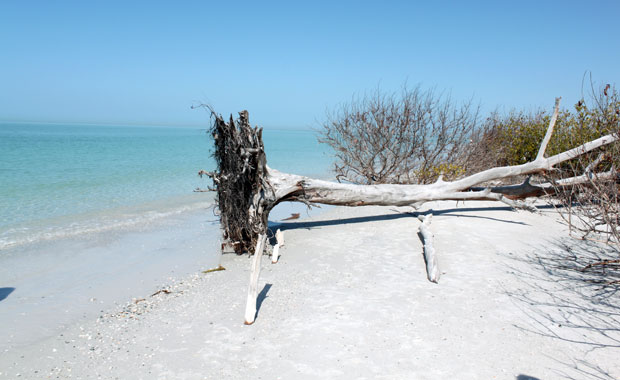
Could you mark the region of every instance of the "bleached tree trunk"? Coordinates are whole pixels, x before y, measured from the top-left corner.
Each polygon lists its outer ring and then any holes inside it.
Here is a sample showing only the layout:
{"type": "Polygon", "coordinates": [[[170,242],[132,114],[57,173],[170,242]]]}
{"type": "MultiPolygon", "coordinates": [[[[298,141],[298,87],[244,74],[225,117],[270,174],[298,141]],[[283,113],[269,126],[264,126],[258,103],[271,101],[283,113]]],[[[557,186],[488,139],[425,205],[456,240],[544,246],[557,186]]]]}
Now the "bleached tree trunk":
{"type": "MultiPolygon", "coordinates": [[[[233,246],[238,253],[247,252],[257,245],[257,237],[267,232],[267,218],[272,208],[281,202],[294,201],[309,204],[325,204],[351,206],[380,205],[387,206],[401,206],[418,205],[425,202],[441,200],[489,200],[500,201],[513,207],[534,210],[531,206],[519,200],[531,196],[536,196],[556,188],[549,184],[533,185],[527,180],[521,185],[491,187],[479,186],[490,181],[501,180],[517,176],[528,175],[550,171],[555,166],[618,140],[617,134],[607,135],[562,153],[546,158],[544,154],[557,118],[559,103],[558,99],[548,130],[535,160],[526,164],[492,168],[455,181],[445,182],[441,178],[433,184],[415,185],[388,184],[362,185],[339,183],[315,179],[293,174],[283,173],[268,167],[263,145],[261,129],[251,128],[247,111],[240,112],[239,120],[226,122],[212,111],[215,121],[211,131],[216,143],[215,156],[220,171],[215,173],[200,172],[211,177],[216,185],[218,206],[225,239],[233,246]]],[[[585,181],[586,177],[576,177],[563,180],[567,186],[576,181],[585,181]]],[[[616,173],[608,173],[615,180],[616,173]]]]}
{"type": "Polygon", "coordinates": [[[459,180],[451,182],[438,181],[432,184],[418,185],[385,184],[373,185],[361,185],[337,183],[284,173],[268,168],[268,181],[273,189],[272,197],[280,202],[285,201],[297,201],[309,203],[319,203],[336,205],[355,206],[373,205],[404,206],[411,205],[415,203],[442,200],[492,200],[504,202],[514,207],[527,207],[526,205],[512,199],[519,199],[522,193],[527,193],[527,187],[513,187],[511,192],[507,192],[508,187],[489,187],[472,191],[471,189],[482,183],[523,175],[533,174],[552,170],[554,166],[617,140],[617,136],[607,135],[584,145],[548,158],[540,158],[527,164],[492,168],[459,180]],[[507,196],[501,193],[506,188],[507,196]]]}

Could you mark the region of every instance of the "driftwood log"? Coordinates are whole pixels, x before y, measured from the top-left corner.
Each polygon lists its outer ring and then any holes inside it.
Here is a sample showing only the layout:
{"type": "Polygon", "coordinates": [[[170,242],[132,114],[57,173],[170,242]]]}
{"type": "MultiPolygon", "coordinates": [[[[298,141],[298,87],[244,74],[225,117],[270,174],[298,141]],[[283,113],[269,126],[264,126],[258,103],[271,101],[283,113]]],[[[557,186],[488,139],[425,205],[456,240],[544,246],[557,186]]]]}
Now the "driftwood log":
{"type": "MultiPolygon", "coordinates": [[[[214,121],[211,130],[215,143],[214,157],[218,166],[218,172],[199,172],[209,176],[214,181],[224,240],[238,253],[251,252],[256,246],[259,235],[266,233],[268,216],[273,207],[282,202],[302,202],[308,205],[321,204],[352,206],[378,205],[389,206],[410,206],[438,200],[492,200],[502,202],[512,207],[532,210],[536,209],[522,200],[528,197],[542,195],[560,187],[588,181],[588,174],[565,179],[555,183],[531,184],[529,178],[519,185],[485,187],[480,185],[493,181],[504,180],[512,177],[542,173],[553,170],[554,166],[618,140],[618,136],[610,134],[559,154],[545,158],[544,154],[552,133],[559,108],[559,97],[547,131],[535,160],[525,164],[492,168],[455,181],[447,182],[440,177],[435,183],[406,185],[394,184],[362,185],[326,181],[281,172],[268,166],[262,139],[262,129],[251,127],[247,110],[240,112],[237,121],[230,117],[228,122],[211,110],[214,121]]],[[[617,172],[599,173],[599,178],[616,178],[617,172]]]]}

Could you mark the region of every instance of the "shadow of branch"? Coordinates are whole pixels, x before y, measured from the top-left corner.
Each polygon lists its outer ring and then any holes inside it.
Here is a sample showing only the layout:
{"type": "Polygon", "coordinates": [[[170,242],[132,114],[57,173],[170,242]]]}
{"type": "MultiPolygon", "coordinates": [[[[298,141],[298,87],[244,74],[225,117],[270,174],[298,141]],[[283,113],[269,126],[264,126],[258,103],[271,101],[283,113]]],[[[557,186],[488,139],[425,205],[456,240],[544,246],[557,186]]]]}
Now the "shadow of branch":
{"type": "MultiPolygon", "coordinates": [[[[518,280],[521,286],[515,290],[505,291],[529,318],[531,323],[526,326],[515,326],[521,330],[547,337],[590,347],[588,353],[601,349],[620,349],[620,282],[620,270],[603,266],[591,266],[592,263],[617,258],[620,253],[612,247],[592,242],[572,239],[567,237],[553,241],[543,249],[538,248],[524,257],[507,254],[513,261],[509,270],[518,280]]],[[[566,372],[561,374],[567,378],[613,379],[608,371],[584,359],[561,363],[578,377],[572,377],[566,372]]]]}

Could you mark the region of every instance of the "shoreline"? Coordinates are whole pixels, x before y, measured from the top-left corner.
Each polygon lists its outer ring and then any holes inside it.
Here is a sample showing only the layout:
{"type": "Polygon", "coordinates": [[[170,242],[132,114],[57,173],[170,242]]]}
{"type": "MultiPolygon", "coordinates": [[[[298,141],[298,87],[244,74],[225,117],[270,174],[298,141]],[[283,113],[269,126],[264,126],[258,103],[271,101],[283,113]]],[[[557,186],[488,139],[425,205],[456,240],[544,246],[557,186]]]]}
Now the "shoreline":
{"type": "Polygon", "coordinates": [[[212,267],[219,264],[219,228],[213,227],[216,219],[208,209],[197,209],[168,215],[148,224],[139,224],[62,238],[41,241],[4,250],[0,259],[0,277],[3,281],[2,286],[14,289],[0,303],[0,324],[11,328],[0,330],[0,350],[21,349],[51,336],[82,321],[93,318],[101,311],[124,304],[127,300],[155,290],[164,283],[192,273],[196,267],[212,267]]]}
{"type": "Polygon", "coordinates": [[[406,213],[410,208],[379,207],[335,208],[307,219],[284,223],[286,245],[282,249],[280,262],[273,266],[265,256],[262,263],[258,318],[253,326],[242,325],[250,263],[246,256],[223,254],[221,264],[227,270],[205,274],[196,271],[169,287],[170,293],[161,293],[111,309],[23,352],[24,358],[10,352],[0,357],[1,377],[12,378],[18,371],[22,378],[159,378],[197,379],[296,378],[373,378],[386,379],[433,378],[488,379],[556,378],[562,375],[586,378],[584,372],[611,379],[620,375],[616,360],[619,347],[605,338],[620,338],[603,329],[610,318],[605,305],[596,302],[596,295],[579,298],[570,293],[574,284],[556,280],[558,274],[539,267],[536,258],[562,252],[566,229],[551,211],[543,210],[542,215],[511,211],[493,202],[469,202],[456,208],[454,202],[434,202],[428,205],[438,210],[432,224],[442,277],[437,285],[427,282],[420,239],[415,235],[420,221],[406,213]],[[574,308],[599,312],[590,321],[587,314],[564,315],[561,300],[572,299],[574,308]],[[592,324],[588,330],[579,327],[577,316],[592,324]]]}
{"type": "MultiPolygon", "coordinates": [[[[221,260],[219,222],[209,202],[196,202],[160,213],[155,218],[141,217],[138,222],[112,226],[94,231],[47,239],[2,249],[0,260],[0,286],[6,293],[0,301],[0,324],[12,328],[0,330],[0,352],[27,350],[28,346],[50,338],[75,325],[94,318],[103,312],[122,306],[131,299],[142,299],[159,290],[173,285],[196,272],[217,267],[221,260]]],[[[317,214],[320,210],[305,211],[307,206],[299,204],[284,204],[274,209],[270,220],[284,219],[294,212],[304,215],[317,214]]]]}
{"type": "Polygon", "coordinates": [[[214,204],[214,197],[210,194],[198,193],[191,193],[187,195],[181,195],[140,203],[100,209],[76,214],[61,215],[37,220],[32,220],[5,226],[0,229],[0,253],[4,254],[25,247],[65,239],[79,239],[85,236],[100,234],[122,230],[138,230],[148,228],[170,217],[194,211],[212,208],[214,204]]]}

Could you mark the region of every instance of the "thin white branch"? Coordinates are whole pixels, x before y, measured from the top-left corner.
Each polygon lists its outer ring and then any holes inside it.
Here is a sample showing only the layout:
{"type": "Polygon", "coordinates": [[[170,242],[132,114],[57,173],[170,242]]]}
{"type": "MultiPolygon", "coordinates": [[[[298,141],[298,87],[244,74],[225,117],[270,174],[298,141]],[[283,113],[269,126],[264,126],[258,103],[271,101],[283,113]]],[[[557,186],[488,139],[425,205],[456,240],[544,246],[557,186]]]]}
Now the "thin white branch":
{"type": "Polygon", "coordinates": [[[538,210],[534,205],[526,203],[527,202],[517,200],[513,200],[500,193],[491,193],[490,195],[496,199],[494,200],[504,203],[508,205],[514,209],[523,209],[532,212],[537,212],[538,210]]]}
{"type": "Polygon", "coordinates": [[[595,160],[588,164],[583,173],[591,178],[594,170],[606,157],[605,153],[601,153],[595,160]]]}
{"type": "Polygon", "coordinates": [[[275,232],[276,243],[273,248],[272,255],[272,264],[274,264],[278,262],[279,252],[279,248],[284,245],[284,237],[283,232],[279,229],[275,232]]]}
{"type": "Polygon", "coordinates": [[[251,269],[250,282],[248,290],[248,295],[246,304],[245,319],[245,324],[250,325],[254,323],[257,310],[258,282],[261,266],[261,262],[266,240],[266,234],[260,234],[258,238],[251,269]]]}
{"type": "Polygon", "coordinates": [[[568,186],[587,183],[594,179],[594,180],[599,181],[609,181],[618,179],[618,175],[613,169],[608,171],[599,173],[593,172],[589,172],[585,174],[578,176],[562,179],[559,180],[553,183],[545,183],[538,186],[549,188],[555,186],[559,187],[562,186],[568,186]]]}
{"type": "Polygon", "coordinates": [[[570,150],[545,159],[549,168],[550,168],[559,163],[572,159],[605,145],[618,141],[618,136],[614,134],[609,134],[570,150]]]}
{"type": "Polygon", "coordinates": [[[553,133],[554,127],[559,113],[559,109],[561,97],[557,97],[555,100],[555,105],[553,114],[549,123],[548,130],[547,128],[546,134],[540,146],[536,159],[537,160],[543,159],[545,151],[553,133]]]}
{"type": "Polygon", "coordinates": [[[534,212],[538,211],[537,208],[522,201],[514,200],[508,198],[502,194],[492,192],[492,188],[487,188],[481,191],[451,192],[440,193],[436,200],[495,200],[506,204],[515,209],[522,209],[534,212]]]}
{"type": "Polygon", "coordinates": [[[278,243],[277,243],[273,246],[271,259],[272,264],[276,264],[278,262],[279,252],[279,247],[280,247],[278,243]]]}
{"type": "Polygon", "coordinates": [[[429,210],[428,214],[418,216],[418,219],[422,222],[419,228],[419,234],[421,235],[423,242],[424,255],[426,264],[427,276],[428,280],[434,283],[438,283],[440,275],[438,267],[437,260],[433,243],[433,235],[430,229],[432,214],[432,210],[429,210]]]}

